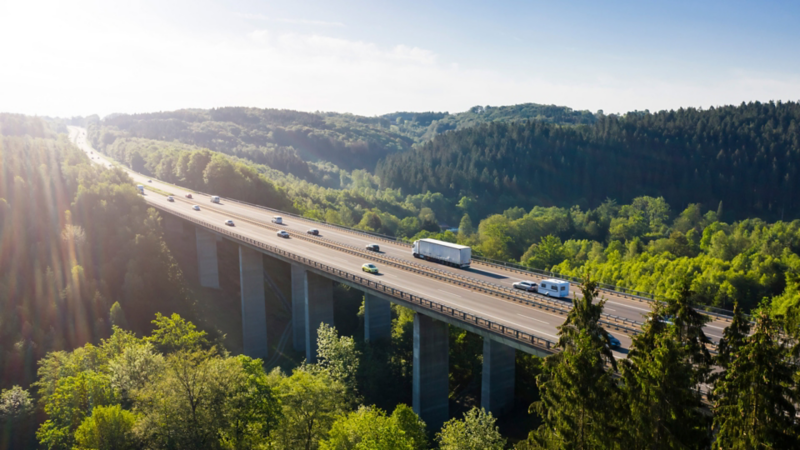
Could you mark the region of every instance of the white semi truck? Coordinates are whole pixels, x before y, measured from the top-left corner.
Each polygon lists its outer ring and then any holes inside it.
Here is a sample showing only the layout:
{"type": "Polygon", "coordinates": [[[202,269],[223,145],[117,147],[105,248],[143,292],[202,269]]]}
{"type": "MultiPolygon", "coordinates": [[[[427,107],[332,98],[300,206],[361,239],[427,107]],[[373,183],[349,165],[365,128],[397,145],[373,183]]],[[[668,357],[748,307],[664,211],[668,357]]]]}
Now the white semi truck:
{"type": "Polygon", "coordinates": [[[414,242],[413,247],[413,256],[417,258],[428,260],[460,268],[469,268],[471,260],[471,249],[470,247],[432,239],[421,239],[414,242]]]}

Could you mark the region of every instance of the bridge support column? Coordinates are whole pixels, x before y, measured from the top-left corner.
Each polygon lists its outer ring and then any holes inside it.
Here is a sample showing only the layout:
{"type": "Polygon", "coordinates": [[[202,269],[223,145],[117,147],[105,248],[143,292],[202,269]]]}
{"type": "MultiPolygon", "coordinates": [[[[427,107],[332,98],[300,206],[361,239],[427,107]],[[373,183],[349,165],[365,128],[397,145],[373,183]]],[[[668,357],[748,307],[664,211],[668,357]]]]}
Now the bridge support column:
{"type": "Polygon", "coordinates": [[[513,407],[514,399],[515,375],[515,349],[484,337],[483,342],[483,363],[482,376],[481,407],[497,416],[507,413],[513,407]]]}
{"type": "Polygon", "coordinates": [[[216,240],[216,235],[199,227],[196,227],[196,242],[198,263],[199,277],[201,286],[219,289],[219,279],[216,240]]]}
{"type": "Polygon", "coordinates": [[[448,324],[418,313],[414,317],[413,370],[413,393],[412,397],[413,409],[427,425],[429,430],[433,432],[438,431],[443,424],[449,417],[449,333],[448,324]]]}
{"type": "Polygon", "coordinates": [[[333,308],[333,283],[331,280],[311,272],[306,271],[305,278],[305,336],[306,356],[307,362],[314,363],[317,359],[317,332],[320,324],[324,323],[330,325],[334,325],[333,308]]]}
{"type": "Polygon", "coordinates": [[[263,258],[261,253],[240,245],[239,250],[241,302],[244,354],[250,357],[265,359],[268,353],[267,336],[263,258]]]}
{"type": "Polygon", "coordinates": [[[387,339],[391,337],[391,309],[389,301],[373,296],[365,292],[364,309],[364,323],[365,327],[364,334],[365,341],[372,342],[381,339],[387,339]]]}
{"type": "Polygon", "coordinates": [[[301,352],[306,350],[305,337],[306,333],[305,328],[305,324],[306,278],[307,271],[302,266],[295,264],[291,264],[291,287],[292,317],[293,347],[295,351],[301,352]]]}

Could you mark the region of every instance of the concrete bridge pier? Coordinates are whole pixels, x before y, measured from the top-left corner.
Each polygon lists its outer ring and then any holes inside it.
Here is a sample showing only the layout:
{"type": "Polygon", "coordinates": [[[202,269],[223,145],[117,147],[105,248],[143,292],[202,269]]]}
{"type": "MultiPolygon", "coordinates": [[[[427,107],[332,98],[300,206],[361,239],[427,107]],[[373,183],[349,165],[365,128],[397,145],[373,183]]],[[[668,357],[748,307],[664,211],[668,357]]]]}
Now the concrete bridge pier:
{"type": "Polygon", "coordinates": [[[368,342],[373,342],[380,339],[387,339],[391,338],[391,321],[392,319],[390,302],[365,292],[364,309],[364,339],[368,342]]]}
{"type": "Polygon", "coordinates": [[[219,281],[217,251],[215,234],[207,231],[200,227],[196,227],[196,241],[198,264],[199,278],[201,286],[218,289],[220,288],[219,281]]]}
{"type": "Polygon", "coordinates": [[[264,277],[263,257],[261,253],[243,246],[239,247],[241,304],[244,354],[250,357],[265,359],[268,353],[264,277]]]}
{"type": "Polygon", "coordinates": [[[413,409],[427,425],[429,430],[436,432],[449,417],[449,333],[448,324],[418,313],[414,317],[413,368],[413,392],[412,397],[413,409]]]}
{"type": "Polygon", "coordinates": [[[294,350],[300,352],[306,350],[305,337],[306,333],[305,326],[306,276],[307,271],[301,265],[291,263],[291,288],[292,318],[293,346],[294,350]]]}
{"type": "Polygon", "coordinates": [[[329,279],[306,270],[304,278],[305,296],[304,302],[305,322],[305,342],[306,358],[309,363],[314,363],[317,359],[317,332],[320,324],[324,323],[332,326],[334,324],[333,305],[333,282],[329,279]]]}
{"type": "Polygon", "coordinates": [[[483,358],[481,404],[482,408],[490,412],[496,417],[506,413],[513,407],[514,401],[515,373],[515,349],[511,347],[484,337],[483,344],[483,358]]]}

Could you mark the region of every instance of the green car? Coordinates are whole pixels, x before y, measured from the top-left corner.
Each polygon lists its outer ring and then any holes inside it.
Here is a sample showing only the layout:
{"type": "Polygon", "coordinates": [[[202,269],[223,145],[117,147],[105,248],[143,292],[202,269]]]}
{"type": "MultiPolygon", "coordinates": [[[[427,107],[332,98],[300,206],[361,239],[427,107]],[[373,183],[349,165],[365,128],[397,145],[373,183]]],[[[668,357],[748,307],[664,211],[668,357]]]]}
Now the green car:
{"type": "Polygon", "coordinates": [[[376,265],[369,263],[367,263],[362,265],[362,270],[365,272],[376,274],[378,273],[378,269],[376,265]]]}

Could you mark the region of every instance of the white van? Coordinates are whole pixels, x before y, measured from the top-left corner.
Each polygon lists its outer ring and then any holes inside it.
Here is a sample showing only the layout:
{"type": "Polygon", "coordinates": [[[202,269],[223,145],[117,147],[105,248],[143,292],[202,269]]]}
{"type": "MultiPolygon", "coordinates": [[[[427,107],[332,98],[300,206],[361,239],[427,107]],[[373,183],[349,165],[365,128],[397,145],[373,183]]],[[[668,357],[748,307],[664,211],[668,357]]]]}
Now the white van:
{"type": "Polygon", "coordinates": [[[279,224],[283,224],[282,217],[280,216],[274,216],[271,221],[272,223],[279,224]]]}
{"type": "Polygon", "coordinates": [[[220,203],[220,197],[218,196],[211,196],[211,200],[210,201],[214,203],[220,203]]]}
{"type": "Polygon", "coordinates": [[[539,282],[538,293],[553,297],[567,297],[569,294],[569,282],[555,279],[547,279],[539,282]]]}

